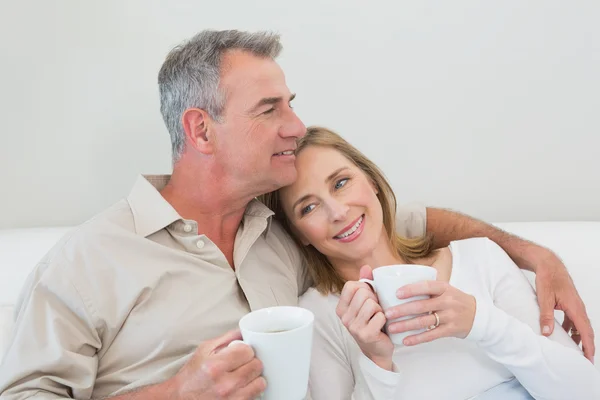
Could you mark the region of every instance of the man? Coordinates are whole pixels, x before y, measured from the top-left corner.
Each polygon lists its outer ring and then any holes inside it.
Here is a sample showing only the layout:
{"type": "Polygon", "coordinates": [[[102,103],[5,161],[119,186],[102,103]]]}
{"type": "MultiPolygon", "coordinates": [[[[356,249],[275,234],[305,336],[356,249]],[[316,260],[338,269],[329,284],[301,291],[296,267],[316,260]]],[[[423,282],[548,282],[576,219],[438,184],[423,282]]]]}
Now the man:
{"type": "MultiPolygon", "coordinates": [[[[159,72],[161,110],[172,141],[174,166],[171,177],[140,177],[128,197],[71,232],[46,255],[29,278],[18,303],[15,333],[0,371],[0,391],[3,399],[109,398],[114,399],[254,399],[266,388],[259,363],[249,346],[227,346],[232,340],[240,338],[236,322],[250,310],[275,305],[293,305],[306,286],[298,251],[267,208],[254,198],[295,181],[294,153],[297,139],[303,136],[306,128],[290,107],[294,96],[288,89],[283,72],[274,60],[282,49],[276,34],[229,31],[204,31],[170,53],[159,72]]],[[[447,245],[448,241],[473,236],[488,236],[500,244],[523,268],[535,271],[543,314],[541,323],[553,329],[552,307],[564,308],[584,335],[584,345],[589,357],[594,353],[592,333],[584,307],[562,263],[551,252],[462,215],[443,210],[412,208],[398,210],[403,235],[421,235],[426,228],[437,236],[437,246],[447,245]]]]}

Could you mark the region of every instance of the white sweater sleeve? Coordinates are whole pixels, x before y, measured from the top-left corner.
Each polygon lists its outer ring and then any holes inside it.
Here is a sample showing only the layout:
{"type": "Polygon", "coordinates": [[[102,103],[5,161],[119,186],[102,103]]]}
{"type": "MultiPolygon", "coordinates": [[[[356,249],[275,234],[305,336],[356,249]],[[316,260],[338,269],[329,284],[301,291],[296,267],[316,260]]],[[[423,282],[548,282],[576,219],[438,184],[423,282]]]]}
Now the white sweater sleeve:
{"type": "Polygon", "coordinates": [[[360,351],[339,320],[331,303],[333,300],[317,293],[312,288],[301,298],[300,305],[312,311],[315,315],[310,374],[310,394],[313,400],[357,400],[394,399],[401,375],[397,372],[387,371],[377,366],[360,351]]]}
{"type": "Polygon", "coordinates": [[[526,278],[506,253],[495,243],[488,239],[489,264],[483,267],[493,269],[489,274],[490,297],[477,298],[477,309],[473,326],[467,338],[475,341],[482,350],[492,359],[502,364],[511,371],[528,392],[536,399],[600,399],[600,372],[584,357],[579,349],[557,322],[554,333],[548,338],[540,334],[539,322],[540,312],[535,293],[526,278]]]}

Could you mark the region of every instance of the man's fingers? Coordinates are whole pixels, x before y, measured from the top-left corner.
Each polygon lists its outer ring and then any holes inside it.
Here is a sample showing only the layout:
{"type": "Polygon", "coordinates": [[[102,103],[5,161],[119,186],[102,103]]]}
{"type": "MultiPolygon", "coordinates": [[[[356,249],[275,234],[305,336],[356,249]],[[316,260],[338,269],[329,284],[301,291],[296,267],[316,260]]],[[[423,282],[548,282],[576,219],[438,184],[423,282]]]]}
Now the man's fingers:
{"type": "Polygon", "coordinates": [[[215,360],[223,365],[225,371],[233,371],[249,363],[255,359],[255,354],[253,350],[249,345],[240,343],[227,347],[222,350],[215,356],[215,360]]]}
{"type": "Polygon", "coordinates": [[[581,339],[583,343],[583,346],[584,356],[593,363],[594,363],[595,350],[595,345],[594,334],[590,335],[583,335],[581,339]]]}
{"type": "Polygon", "coordinates": [[[447,289],[449,284],[443,281],[430,281],[423,281],[412,284],[407,285],[402,287],[398,289],[396,294],[399,299],[404,299],[416,296],[425,295],[438,296],[444,293],[447,289]]]}
{"type": "Polygon", "coordinates": [[[255,380],[261,376],[263,369],[262,363],[256,358],[254,359],[231,372],[224,380],[222,390],[229,395],[240,391],[255,380]]]}
{"type": "Polygon", "coordinates": [[[210,340],[207,344],[209,353],[214,353],[221,349],[225,347],[230,343],[235,340],[242,340],[242,336],[239,329],[228,331],[228,332],[214,339],[210,340]]]}
{"type": "Polygon", "coordinates": [[[564,319],[562,325],[563,330],[564,330],[568,333],[570,333],[571,328],[573,327],[573,323],[567,315],[565,313],[564,319]]]}
{"type": "Polygon", "coordinates": [[[231,399],[234,400],[242,400],[255,399],[259,398],[261,394],[266,390],[267,384],[266,380],[262,376],[255,379],[243,388],[238,391],[231,399]]]}
{"type": "Polygon", "coordinates": [[[543,281],[539,281],[536,286],[538,297],[538,303],[540,307],[540,328],[543,335],[548,336],[554,331],[554,310],[556,303],[555,295],[550,286],[546,285],[543,281]]]}
{"type": "Polygon", "coordinates": [[[578,344],[583,341],[583,349],[585,357],[593,362],[595,351],[595,345],[594,341],[595,337],[594,332],[586,312],[584,302],[579,302],[577,306],[573,308],[569,308],[565,309],[565,319],[572,321],[573,327],[579,332],[579,337],[576,335],[572,336],[573,340],[578,344]]]}

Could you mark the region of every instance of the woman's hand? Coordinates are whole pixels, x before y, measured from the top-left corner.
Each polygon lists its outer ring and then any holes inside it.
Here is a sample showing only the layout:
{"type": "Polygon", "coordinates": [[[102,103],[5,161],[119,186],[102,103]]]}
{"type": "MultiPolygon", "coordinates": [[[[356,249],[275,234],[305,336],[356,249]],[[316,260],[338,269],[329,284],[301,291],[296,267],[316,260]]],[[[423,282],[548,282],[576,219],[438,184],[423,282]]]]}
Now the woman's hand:
{"type": "Polygon", "coordinates": [[[336,309],[336,313],[355,340],[363,353],[376,364],[382,368],[391,371],[392,369],[392,359],[394,346],[390,339],[382,330],[386,322],[385,316],[376,296],[373,292],[368,284],[355,281],[348,281],[344,286],[336,309]]]}
{"type": "Polygon", "coordinates": [[[430,295],[430,299],[413,301],[388,309],[385,314],[390,320],[409,315],[432,313],[429,314],[390,324],[387,329],[390,334],[432,327],[436,325],[436,313],[439,320],[439,325],[422,333],[406,337],[403,342],[407,346],[428,342],[444,337],[450,337],[465,338],[471,330],[476,312],[476,301],[474,297],[459,290],[446,282],[438,281],[423,281],[401,287],[397,292],[397,297],[403,299],[423,295],[430,295]]]}

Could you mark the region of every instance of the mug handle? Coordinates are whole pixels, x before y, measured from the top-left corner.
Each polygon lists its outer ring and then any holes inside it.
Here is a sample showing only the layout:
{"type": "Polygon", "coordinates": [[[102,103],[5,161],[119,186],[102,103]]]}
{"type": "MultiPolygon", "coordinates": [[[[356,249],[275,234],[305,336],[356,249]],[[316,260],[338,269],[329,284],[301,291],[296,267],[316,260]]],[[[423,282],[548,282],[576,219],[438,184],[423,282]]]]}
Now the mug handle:
{"type": "Polygon", "coordinates": [[[375,286],[375,282],[372,280],[364,278],[360,279],[359,278],[359,282],[362,282],[368,284],[371,288],[371,290],[375,293],[376,293],[375,286]]]}

